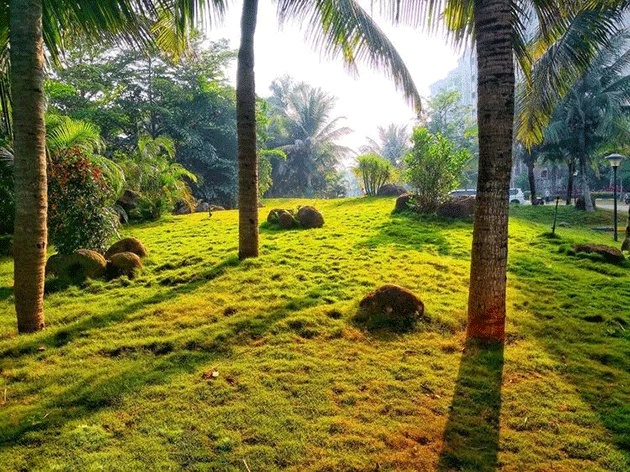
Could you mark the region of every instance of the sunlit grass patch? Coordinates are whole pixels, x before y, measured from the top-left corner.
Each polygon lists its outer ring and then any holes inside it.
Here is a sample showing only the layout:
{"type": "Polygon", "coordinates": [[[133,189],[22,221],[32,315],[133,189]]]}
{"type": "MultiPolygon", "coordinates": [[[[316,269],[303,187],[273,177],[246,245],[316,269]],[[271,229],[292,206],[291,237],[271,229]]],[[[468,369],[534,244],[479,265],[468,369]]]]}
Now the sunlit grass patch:
{"type": "Polygon", "coordinates": [[[553,216],[550,207],[512,208],[508,278],[508,338],[501,360],[471,357],[463,350],[472,223],[391,214],[394,198],[271,201],[260,211],[263,222],[269,209],[311,204],[323,211],[324,228],[288,231],[261,229],[261,258],[237,261],[237,212],[230,211],[174,217],[125,229],[127,234],[140,238],[150,251],[143,272],[134,280],[93,281],[49,293],[46,298],[47,330],[33,335],[15,336],[11,261],[2,259],[0,267],[0,470],[245,470],[244,459],[252,471],[290,470],[301,471],[445,470],[504,471],[543,470],[625,471],[630,469],[630,268],[571,256],[569,248],[580,242],[611,243],[610,236],[589,230],[609,215],[585,217],[563,208],[562,219],[572,227],[556,229],[557,238],[548,238],[553,216]],[[385,282],[403,285],[422,298],[431,323],[420,323],[410,332],[368,331],[353,322],[361,297],[385,282]]]}

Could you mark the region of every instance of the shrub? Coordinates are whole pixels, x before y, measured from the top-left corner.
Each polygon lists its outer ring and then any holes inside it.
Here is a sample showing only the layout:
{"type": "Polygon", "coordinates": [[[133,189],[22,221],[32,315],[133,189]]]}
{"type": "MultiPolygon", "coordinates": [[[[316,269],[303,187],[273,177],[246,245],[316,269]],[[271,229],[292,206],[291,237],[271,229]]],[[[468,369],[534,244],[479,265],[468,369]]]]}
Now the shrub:
{"type": "Polygon", "coordinates": [[[380,187],[389,181],[392,173],[392,167],[389,161],[375,154],[366,154],[357,158],[358,166],[353,169],[355,173],[362,180],[364,192],[368,195],[375,195],[380,187]]]}
{"type": "Polygon", "coordinates": [[[15,205],[13,193],[13,184],[12,161],[8,156],[0,156],[0,235],[9,234],[13,233],[14,228],[13,227],[15,211],[15,205]]]}
{"type": "Polygon", "coordinates": [[[49,202],[48,215],[49,239],[60,254],[70,254],[79,249],[90,249],[103,253],[107,247],[108,242],[116,232],[118,224],[118,216],[106,205],[113,196],[113,192],[104,179],[100,170],[85,157],[77,147],[57,153],[49,160],[48,171],[48,190],[49,202]]]}
{"type": "Polygon", "coordinates": [[[454,142],[438,133],[434,135],[429,133],[427,129],[418,127],[414,131],[412,137],[412,150],[404,159],[407,169],[407,179],[414,189],[417,197],[413,199],[417,211],[424,213],[434,212],[442,201],[447,197],[449,192],[457,186],[465,164],[470,158],[469,150],[463,149],[457,150],[454,142]]]}

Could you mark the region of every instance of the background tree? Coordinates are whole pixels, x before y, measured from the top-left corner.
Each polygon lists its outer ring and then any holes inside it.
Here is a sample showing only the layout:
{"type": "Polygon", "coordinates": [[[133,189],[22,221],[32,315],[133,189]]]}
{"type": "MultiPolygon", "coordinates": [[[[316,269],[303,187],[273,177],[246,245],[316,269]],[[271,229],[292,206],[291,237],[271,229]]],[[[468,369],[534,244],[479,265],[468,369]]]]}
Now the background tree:
{"type": "Polygon", "coordinates": [[[456,143],[441,134],[432,134],[425,128],[419,127],[413,130],[411,150],[404,159],[407,180],[414,189],[414,206],[422,213],[431,213],[435,211],[441,202],[447,198],[450,191],[456,188],[465,164],[470,158],[470,153],[465,149],[457,149],[456,143]]]}
{"type": "Polygon", "coordinates": [[[361,152],[376,154],[388,160],[395,167],[400,166],[403,158],[409,150],[410,145],[409,141],[410,137],[410,133],[405,125],[399,125],[394,122],[384,127],[380,125],[377,129],[378,135],[378,141],[368,138],[368,145],[361,148],[361,152]]]}
{"type": "Polygon", "coordinates": [[[270,194],[276,196],[307,196],[322,195],[325,191],[332,175],[336,174],[335,167],[341,158],[350,150],[336,142],[351,132],[350,128],[342,125],[345,117],[334,117],[334,110],[337,98],[318,88],[314,88],[305,83],[292,84],[286,77],[280,81],[274,81],[271,88],[274,93],[270,99],[270,118],[268,147],[280,149],[286,154],[286,158],[271,158],[273,183],[270,194]]]}

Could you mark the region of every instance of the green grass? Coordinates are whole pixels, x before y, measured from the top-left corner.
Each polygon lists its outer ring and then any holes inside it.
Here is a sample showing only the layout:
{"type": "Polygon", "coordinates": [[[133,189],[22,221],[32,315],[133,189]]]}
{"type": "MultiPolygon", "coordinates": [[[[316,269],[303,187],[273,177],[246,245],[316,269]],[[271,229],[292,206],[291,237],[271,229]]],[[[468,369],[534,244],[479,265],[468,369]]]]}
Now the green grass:
{"type": "Polygon", "coordinates": [[[16,336],[13,307],[11,260],[0,260],[0,470],[173,470],[246,471],[245,460],[251,471],[497,471],[630,471],[630,268],[570,255],[574,242],[610,242],[611,237],[580,228],[610,214],[585,215],[563,207],[562,221],[572,222],[572,228],[557,228],[558,238],[549,238],[551,207],[512,209],[508,285],[508,341],[503,351],[463,350],[472,224],[392,215],[393,199],[370,198],[321,201],[270,201],[261,212],[263,219],[270,208],[315,203],[327,219],[322,229],[282,231],[262,226],[260,259],[237,261],[237,212],[231,211],[175,217],[126,229],[126,233],[140,238],[151,251],[142,273],[136,280],[95,281],[46,294],[47,330],[34,335],[16,336]],[[363,294],[383,283],[403,284],[421,297],[432,322],[419,324],[412,333],[367,332],[352,322],[363,294]]]}

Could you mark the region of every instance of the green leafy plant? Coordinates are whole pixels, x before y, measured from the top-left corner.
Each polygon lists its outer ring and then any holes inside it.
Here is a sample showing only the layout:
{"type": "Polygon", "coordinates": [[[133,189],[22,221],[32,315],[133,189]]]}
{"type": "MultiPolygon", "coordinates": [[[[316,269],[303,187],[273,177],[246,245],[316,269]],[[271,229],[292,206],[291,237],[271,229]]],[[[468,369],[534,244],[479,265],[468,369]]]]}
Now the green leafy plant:
{"type": "Polygon", "coordinates": [[[109,240],[115,235],[118,225],[117,215],[107,206],[114,193],[103,177],[102,171],[92,163],[78,147],[55,153],[51,158],[48,165],[48,189],[49,201],[48,216],[49,238],[59,253],[69,254],[80,248],[91,249],[102,253],[106,250],[109,240]]]}
{"type": "Polygon", "coordinates": [[[392,173],[392,167],[391,162],[375,154],[366,154],[357,158],[357,166],[353,170],[359,179],[361,179],[363,184],[363,189],[367,195],[375,195],[380,187],[390,180],[392,173]]]}
{"type": "Polygon", "coordinates": [[[414,131],[412,137],[412,150],[404,159],[407,169],[407,179],[414,189],[416,195],[412,202],[416,210],[422,213],[430,213],[436,210],[440,203],[448,196],[448,192],[456,188],[465,165],[471,158],[469,151],[465,149],[457,149],[454,142],[440,134],[432,134],[425,128],[417,127],[414,131]]]}

